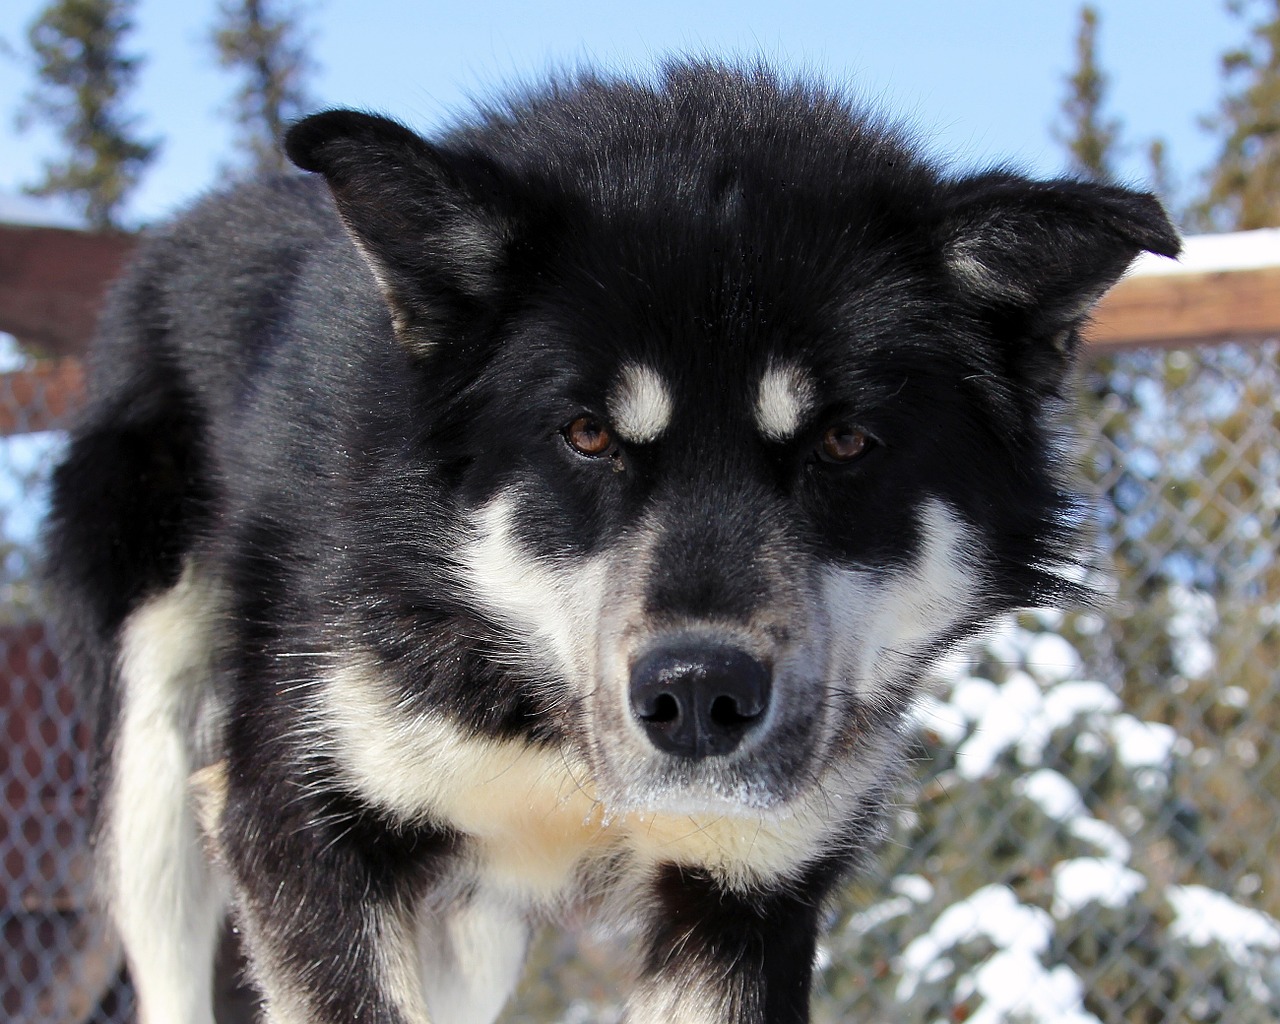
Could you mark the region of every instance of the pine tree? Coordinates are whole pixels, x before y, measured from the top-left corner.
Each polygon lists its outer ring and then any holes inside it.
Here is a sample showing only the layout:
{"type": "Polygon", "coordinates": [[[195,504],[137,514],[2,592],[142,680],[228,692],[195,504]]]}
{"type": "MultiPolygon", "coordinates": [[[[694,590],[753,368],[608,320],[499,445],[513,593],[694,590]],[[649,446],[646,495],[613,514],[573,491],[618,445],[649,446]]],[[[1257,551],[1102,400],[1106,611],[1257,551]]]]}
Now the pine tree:
{"type": "Polygon", "coordinates": [[[1163,138],[1156,138],[1149,141],[1146,152],[1148,167],[1148,178],[1151,190],[1170,208],[1177,188],[1169,162],[1168,146],[1163,138]]]}
{"type": "Polygon", "coordinates": [[[301,29],[299,9],[268,0],[222,0],[212,38],[221,67],[243,74],[243,83],[234,97],[234,116],[239,129],[237,142],[254,172],[280,171],[288,166],[278,144],[289,122],[304,113],[309,103],[305,82],[313,68],[301,29]]]}
{"type": "Polygon", "coordinates": [[[117,228],[122,207],[156,153],[157,142],[140,140],[134,133],[135,119],[124,110],[124,97],[133,84],[142,61],[123,52],[122,42],[131,29],[134,0],[55,0],[33,24],[27,34],[40,84],[29,93],[18,121],[21,127],[38,120],[52,124],[69,152],[63,161],[45,163],[43,179],[26,190],[35,196],[66,195],[82,208],[90,225],[98,229],[117,228]]]}
{"type": "Polygon", "coordinates": [[[1102,112],[1108,82],[1097,61],[1097,37],[1099,18],[1096,7],[1086,4],[1081,8],[1079,25],[1075,42],[1076,68],[1066,80],[1068,92],[1060,108],[1064,125],[1054,128],[1054,138],[1067,148],[1070,172],[1090,179],[1105,180],[1112,178],[1120,128],[1118,121],[1104,118],[1102,112]]]}
{"type": "Polygon", "coordinates": [[[1228,7],[1235,16],[1244,20],[1254,8],[1260,8],[1258,20],[1249,24],[1249,38],[1245,45],[1222,56],[1221,67],[1228,89],[1216,116],[1206,120],[1206,126],[1223,134],[1222,151],[1209,173],[1206,194],[1194,211],[1197,226],[1207,230],[1243,230],[1280,225],[1280,0],[1232,0],[1228,7]]]}

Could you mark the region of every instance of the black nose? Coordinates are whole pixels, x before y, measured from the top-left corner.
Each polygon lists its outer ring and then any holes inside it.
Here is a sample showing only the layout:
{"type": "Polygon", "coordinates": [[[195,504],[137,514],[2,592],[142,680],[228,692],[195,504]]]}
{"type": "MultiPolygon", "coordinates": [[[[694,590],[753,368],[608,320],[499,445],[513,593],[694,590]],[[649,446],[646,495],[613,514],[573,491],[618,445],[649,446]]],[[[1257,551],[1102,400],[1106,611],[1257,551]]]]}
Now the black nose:
{"type": "Polygon", "coordinates": [[[632,711],[655,747],[666,752],[695,759],[732,752],[744,736],[763,720],[769,704],[771,687],[770,668],[747,653],[729,647],[691,645],[655,649],[637,661],[631,672],[630,697],[632,711]]]}

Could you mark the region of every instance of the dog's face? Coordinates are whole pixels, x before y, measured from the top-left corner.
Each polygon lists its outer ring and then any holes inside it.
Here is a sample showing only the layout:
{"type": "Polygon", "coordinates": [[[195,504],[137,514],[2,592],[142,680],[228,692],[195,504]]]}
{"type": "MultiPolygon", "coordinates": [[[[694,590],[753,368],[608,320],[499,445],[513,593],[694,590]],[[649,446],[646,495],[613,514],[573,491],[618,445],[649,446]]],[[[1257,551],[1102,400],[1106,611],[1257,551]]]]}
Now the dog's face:
{"type": "Polygon", "coordinates": [[[601,224],[583,251],[557,254],[542,265],[544,285],[513,322],[471,389],[482,409],[483,443],[466,453],[459,481],[471,532],[459,540],[459,577],[485,615],[519,636],[511,651],[575,707],[598,779],[616,804],[761,807],[785,800],[895,717],[923,668],[952,635],[989,611],[983,535],[973,515],[982,475],[1007,474],[1008,467],[984,466],[997,442],[978,387],[966,396],[961,380],[981,370],[948,351],[948,332],[923,319],[930,284],[875,253],[870,270],[838,252],[829,267],[771,265],[742,258],[744,225],[712,225],[709,238],[688,237],[658,262],[617,257],[626,242],[601,224]],[[826,274],[827,294],[804,280],[826,274]]]}
{"type": "Polygon", "coordinates": [[[446,543],[458,597],[489,624],[489,653],[527,677],[592,772],[605,801],[616,808],[722,812],[783,807],[861,759],[876,764],[929,663],[993,613],[1069,593],[1073,500],[1062,492],[1048,409],[1060,396],[1080,318],[1141,248],[1172,253],[1178,243],[1154,199],[1100,186],[1032,183],[1003,173],[946,182],[890,135],[834,101],[759,83],[738,109],[590,110],[595,138],[575,138],[570,111],[530,141],[517,124],[475,129],[475,143],[446,152],[383,120],[339,112],[307,121],[289,139],[295,162],[326,175],[340,211],[384,291],[401,342],[438,392],[422,401],[432,471],[463,525],[446,543]]]}

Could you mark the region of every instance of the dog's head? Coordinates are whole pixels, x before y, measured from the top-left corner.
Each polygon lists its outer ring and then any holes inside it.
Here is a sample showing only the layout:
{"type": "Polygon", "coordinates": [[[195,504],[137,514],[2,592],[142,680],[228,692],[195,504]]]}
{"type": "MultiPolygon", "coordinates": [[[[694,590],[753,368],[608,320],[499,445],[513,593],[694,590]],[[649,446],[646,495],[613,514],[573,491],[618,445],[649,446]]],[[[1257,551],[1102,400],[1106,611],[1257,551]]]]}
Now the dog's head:
{"type": "Polygon", "coordinates": [[[1074,597],[1075,500],[1065,488],[1053,421],[1087,311],[1142,249],[1174,256],[1179,240],[1152,196],[1076,181],[1036,182],[1005,172],[946,178],[889,129],[832,94],[755,72],[679,66],[653,87],[588,80],[526,100],[432,144],[391,120],[338,110],[302,121],[287,138],[292,159],[326,178],[341,216],[380,285],[410,371],[426,380],[418,401],[425,477],[464,526],[446,541],[457,599],[485,622],[487,656],[515,667],[593,769],[600,792],[623,807],[727,809],[784,805],[838,766],[874,759],[933,659],[998,611],[1074,597]]]}

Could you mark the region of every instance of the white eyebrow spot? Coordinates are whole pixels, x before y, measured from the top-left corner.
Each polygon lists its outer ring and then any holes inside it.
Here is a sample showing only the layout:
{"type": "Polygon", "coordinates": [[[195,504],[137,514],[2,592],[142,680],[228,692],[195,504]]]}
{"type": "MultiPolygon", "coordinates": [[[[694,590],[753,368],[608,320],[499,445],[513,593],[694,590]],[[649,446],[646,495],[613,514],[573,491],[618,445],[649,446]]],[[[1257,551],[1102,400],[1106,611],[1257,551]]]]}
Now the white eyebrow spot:
{"type": "Polygon", "coordinates": [[[608,396],[607,407],[612,425],[623,439],[635,443],[642,443],[656,440],[669,425],[673,410],[671,394],[663,378],[653,368],[633,363],[623,366],[618,380],[608,396]]]}
{"type": "Polygon", "coordinates": [[[807,415],[812,413],[816,398],[814,382],[808,373],[794,364],[770,363],[760,381],[755,408],[755,422],[762,435],[777,442],[787,440],[799,429],[807,415]]]}

